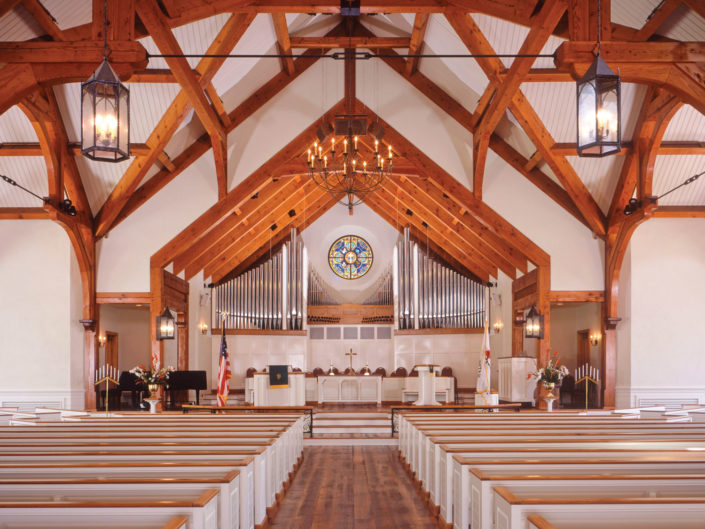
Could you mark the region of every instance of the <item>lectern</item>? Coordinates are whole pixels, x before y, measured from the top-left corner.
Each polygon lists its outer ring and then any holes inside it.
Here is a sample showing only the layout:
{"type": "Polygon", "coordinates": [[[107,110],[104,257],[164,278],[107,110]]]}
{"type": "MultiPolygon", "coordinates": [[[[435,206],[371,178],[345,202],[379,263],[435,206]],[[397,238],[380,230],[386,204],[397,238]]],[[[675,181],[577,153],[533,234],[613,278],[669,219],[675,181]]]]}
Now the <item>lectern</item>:
{"type": "Polygon", "coordinates": [[[275,388],[270,386],[270,377],[268,372],[258,372],[253,374],[253,402],[254,406],[305,406],[305,374],[301,372],[288,371],[288,387],[283,388],[281,387],[275,388]]]}
{"type": "Polygon", "coordinates": [[[430,364],[415,365],[415,368],[418,373],[419,383],[419,391],[418,400],[414,402],[414,405],[440,405],[435,399],[435,375],[440,374],[440,365],[430,364]]]}

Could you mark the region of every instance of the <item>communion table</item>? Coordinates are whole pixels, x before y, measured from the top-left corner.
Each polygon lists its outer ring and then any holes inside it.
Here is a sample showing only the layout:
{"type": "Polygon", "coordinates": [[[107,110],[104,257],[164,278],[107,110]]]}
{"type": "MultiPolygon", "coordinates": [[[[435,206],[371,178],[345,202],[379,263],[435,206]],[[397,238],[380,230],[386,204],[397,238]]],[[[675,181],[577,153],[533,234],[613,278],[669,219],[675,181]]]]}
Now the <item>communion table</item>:
{"type": "Polygon", "coordinates": [[[294,372],[288,371],[288,388],[271,388],[269,384],[269,373],[263,372],[254,373],[253,380],[253,402],[254,406],[301,406],[305,405],[305,374],[301,372],[294,372]]]}
{"type": "Polygon", "coordinates": [[[375,402],[380,406],[382,398],[382,377],[373,375],[323,375],[317,377],[317,383],[318,403],[321,404],[325,402],[375,402]]]}

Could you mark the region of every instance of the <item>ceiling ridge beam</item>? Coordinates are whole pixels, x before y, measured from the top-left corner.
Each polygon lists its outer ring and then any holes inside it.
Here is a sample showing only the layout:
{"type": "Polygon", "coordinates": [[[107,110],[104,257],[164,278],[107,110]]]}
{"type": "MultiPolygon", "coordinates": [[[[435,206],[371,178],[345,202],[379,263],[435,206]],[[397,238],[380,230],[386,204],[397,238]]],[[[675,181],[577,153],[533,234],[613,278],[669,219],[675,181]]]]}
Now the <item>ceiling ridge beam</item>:
{"type": "MultiPolygon", "coordinates": [[[[115,221],[133,193],[166,146],[181,123],[187,116],[190,105],[188,98],[182,89],[162,117],[146,142],[150,149],[149,154],[134,159],[120,180],[114,188],[96,216],[96,237],[103,237],[113,226],[115,221]]],[[[232,15],[225,24],[208,49],[209,54],[217,54],[228,53],[233,49],[255,17],[247,14],[232,15]]],[[[211,81],[220,66],[225,58],[204,58],[199,63],[196,69],[201,75],[199,82],[202,85],[211,81]]]]}
{"type": "Polygon", "coordinates": [[[355,35],[353,36],[334,36],[312,37],[290,37],[290,46],[295,49],[302,48],[327,50],[341,48],[347,49],[366,48],[409,48],[411,43],[411,37],[383,37],[355,35]]]}

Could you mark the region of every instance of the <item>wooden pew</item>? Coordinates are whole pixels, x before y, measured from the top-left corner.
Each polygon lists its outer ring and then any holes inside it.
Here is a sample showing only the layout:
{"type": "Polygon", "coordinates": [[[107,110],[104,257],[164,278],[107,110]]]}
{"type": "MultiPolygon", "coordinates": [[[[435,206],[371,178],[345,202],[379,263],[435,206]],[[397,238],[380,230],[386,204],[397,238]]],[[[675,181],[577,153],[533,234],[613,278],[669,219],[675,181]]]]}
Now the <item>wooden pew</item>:
{"type": "Polygon", "coordinates": [[[197,497],[211,489],[218,489],[218,528],[236,528],[240,526],[240,507],[239,470],[231,470],[225,474],[187,473],[180,476],[141,477],[95,477],[95,470],[84,468],[82,474],[69,477],[62,475],[49,478],[45,474],[32,476],[6,472],[0,473],[0,498],[7,503],[16,497],[35,497],[43,495],[50,497],[75,497],[81,495],[87,498],[99,496],[107,498],[124,496],[126,492],[137,497],[161,497],[168,500],[176,495],[197,497]]]}
{"type": "Polygon", "coordinates": [[[9,527],[20,525],[39,527],[55,527],[60,524],[69,527],[102,527],[101,520],[110,520],[113,525],[124,519],[130,520],[133,525],[136,518],[147,523],[167,523],[176,516],[187,517],[186,529],[218,529],[218,489],[209,489],[197,496],[190,494],[174,494],[171,499],[166,500],[159,496],[145,496],[143,492],[140,497],[128,494],[101,497],[97,494],[68,496],[53,498],[41,493],[34,495],[30,493],[14,494],[10,497],[3,497],[0,501],[0,519],[9,527]]]}
{"type": "Polygon", "coordinates": [[[596,474],[592,468],[589,473],[579,474],[558,474],[544,475],[535,473],[523,475],[491,475],[474,468],[470,472],[469,501],[465,502],[468,508],[454,511],[454,529],[465,527],[492,527],[494,500],[493,488],[498,487],[508,487],[513,493],[533,491],[537,495],[550,495],[550,492],[564,494],[572,492],[589,495],[618,489],[620,495],[638,494],[645,490],[656,490],[661,494],[669,494],[700,490],[705,494],[705,473],[649,474],[640,474],[631,470],[621,474],[596,474]]]}
{"type": "Polygon", "coordinates": [[[665,497],[638,495],[621,494],[617,490],[613,496],[603,493],[592,495],[587,494],[543,496],[529,492],[526,496],[504,487],[495,487],[495,526],[499,529],[526,529],[529,515],[550,519],[557,514],[571,518],[589,520],[591,527],[608,527],[616,521],[628,522],[630,527],[644,527],[647,523],[652,527],[675,528],[687,523],[702,522],[705,518],[705,498],[702,491],[698,494],[683,494],[665,497]]]}

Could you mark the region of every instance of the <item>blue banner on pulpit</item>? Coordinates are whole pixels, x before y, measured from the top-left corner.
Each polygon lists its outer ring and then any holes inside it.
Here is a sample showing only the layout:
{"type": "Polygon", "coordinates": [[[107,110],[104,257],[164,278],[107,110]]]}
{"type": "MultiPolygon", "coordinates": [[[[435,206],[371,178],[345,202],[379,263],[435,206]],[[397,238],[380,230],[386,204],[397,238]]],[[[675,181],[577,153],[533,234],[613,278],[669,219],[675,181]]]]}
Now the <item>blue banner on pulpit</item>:
{"type": "Polygon", "coordinates": [[[269,388],[288,388],[288,365],[269,365],[269,375],[270,381],[269,388]]]}

